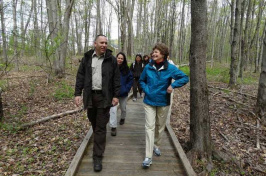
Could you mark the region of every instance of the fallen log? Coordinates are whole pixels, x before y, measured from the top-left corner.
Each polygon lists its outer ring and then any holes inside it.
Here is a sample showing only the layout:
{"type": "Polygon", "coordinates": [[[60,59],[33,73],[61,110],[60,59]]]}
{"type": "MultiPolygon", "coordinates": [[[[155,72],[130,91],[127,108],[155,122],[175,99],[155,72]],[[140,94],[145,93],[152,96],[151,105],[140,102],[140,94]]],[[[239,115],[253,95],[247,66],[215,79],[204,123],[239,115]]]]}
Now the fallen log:
{"type": "Polygon", "coordinates": [[[81,111],[84,109],[82,108],[78,109],[62,112],[64,113],[55,114],[50,116],[44,117],[39,120],[24,124],[19,127],[19,131],[20,130],[30,127],[34,125],[48,121],[48,120],[63,116],[76,113],[81,111]]]}
{"type": "Polygon", "coordinates": [[[228,89],[217,87],[215,87],[208,85],[209,89],[210,88],[216,89],[223,90],[235,93],[242,95],[251,97],[256,99],[257,97],[250,94],[243,93],[235,91],[228,89]]]}

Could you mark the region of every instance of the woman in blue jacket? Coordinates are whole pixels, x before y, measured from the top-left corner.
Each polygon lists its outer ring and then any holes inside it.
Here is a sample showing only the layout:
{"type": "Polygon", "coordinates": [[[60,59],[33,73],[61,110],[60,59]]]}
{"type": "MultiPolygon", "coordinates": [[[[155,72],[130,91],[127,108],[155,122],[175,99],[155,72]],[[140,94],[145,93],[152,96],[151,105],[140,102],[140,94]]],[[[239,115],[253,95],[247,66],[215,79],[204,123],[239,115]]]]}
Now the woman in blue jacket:
{"type": "Polygon", "coordinates": [[[144,69],[142,73],[139,81],[142,88],[145,94],[144,101],[145,118],[146,148],[146,155],[144,160],[142,164],[143,168],[148,168],[152,163],[152,159],[153,151],[156,156],[160,156],[161,152],[159,148],[161,143],[162,132],[164,131],[165,126],[170,103],[170,96],[174,88],[182,87],[189,81],[188,76],[185,74],[175,66],[171,64],[167,61],[167,57],[169,54],[169,50],[167,46],[162,43],[157,43],[153,49],[152,62],[147,65],[144,69]],[[171,80],[174,79],[174,82],[171,80]]]}
{"type": "MultiPolygon", "coordinates": [[[[123,52],[119,52],[116,57],[117,59],[117,63],[119,67],[120,71],[120,85],[121,83],[120,92],[119,101],[121,112],[120,126],[121,125],[123,125],[125,120],[126,114],[126,106],[128,94],[132,86],[133,82],[133,76],[127,64],[127,62],[125,54],[123,52]]],[[[116,136],[117,120],[117,106],[115,106],[110,109],[110,119],[109,123],[111,128],[111,134],[112,136],[116,136]]]]}

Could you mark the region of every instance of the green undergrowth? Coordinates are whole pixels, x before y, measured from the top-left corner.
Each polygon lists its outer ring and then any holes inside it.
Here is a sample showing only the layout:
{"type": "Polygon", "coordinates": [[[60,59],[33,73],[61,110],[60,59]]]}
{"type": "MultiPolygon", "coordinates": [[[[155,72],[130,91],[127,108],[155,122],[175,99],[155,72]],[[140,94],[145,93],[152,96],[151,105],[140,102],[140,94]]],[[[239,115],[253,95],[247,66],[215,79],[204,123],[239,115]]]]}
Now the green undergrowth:
{"type": "MultiPolygon", "coordinates": [[[[230,75],[229,73],[230,69],[229,66],[222,64],[217,64],[211,68],[208,64],[206,68],[206,72],[207,80],[210,82],[220,82],[228,84],[230,79],[230,75]]],[[[239,78],[238,77],[237,84],[249,84],[247,85],[253,84],[257,84],[259,79],[259,73],[254,73],[250,71],[246,71],[243,75],[243,79],[239,78]]],[[[180,67],[179,69],[189,76],[190,75],[190,71],[189,66],[183,66],[185,67],[180,67]]]]}
{"type": "Polygon", "coordinates": [[[56,85],[55,94],[54,92],[53,96],[56,100],[71,99],[73,98],[74,94],[74,88],[66,82],[64,81],[60,81],[62,82],[58,82],[56,85]]]}

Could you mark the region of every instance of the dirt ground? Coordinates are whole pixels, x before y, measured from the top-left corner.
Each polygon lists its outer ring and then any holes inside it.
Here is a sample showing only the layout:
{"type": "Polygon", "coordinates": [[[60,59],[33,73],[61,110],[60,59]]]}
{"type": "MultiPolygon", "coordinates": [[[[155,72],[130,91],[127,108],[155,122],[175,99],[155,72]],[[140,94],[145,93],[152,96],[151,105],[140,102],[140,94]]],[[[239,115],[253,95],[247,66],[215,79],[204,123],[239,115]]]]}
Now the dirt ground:
{"type": "MultiPolygon", "coordinates": [[[[217,88],[222,88],[226,89],[227,84],[219,83],[209,83],[209,109],[211,121],[211,135],[214,148],[215,151],[221,151],[222,155],[221,155],[227,162],[218,160],[218,157],[214,157],[213,161],[214,165],[212,173],[214,175],[252,175],[256,176],[261,175],[266,175],[266,129],[264,125],[257,128],[257,120],[254,109],[256,102],[257,86],[253,86],[251,85],[242,87],[242,93],[246,93],[251,96],[231,92],[226,90],[216,89],[217,88]],[[257,140],[259,141],[260,149],[257,148],[257,140]]],[[[190,112],[190,104],[189,99],[190,95],[189,88],[189,84],[179,89],[176,89],[174,94],[171,120],[171,124],[185,152],[188,151],[189,132],[190,112]]],[[[198,173],[202,172],[201,164],[199,164],[193,169],[198,173]]]]}
{"type": "MultiPolygon", "coordinates": [[[[55,95],[58,90],[65,90],[64,85],[74,87],[75,76],[69,75],[63,80],[54,80],[47,85],[44,72],[34,72],[30,73],[13,73],[1,81],[8,81],[8,87],[5,87],[2,94],[4,109],[4,120],[0,123],[1,127],[0,130],[1,134],[0,139],[1,146],[0,151],[0,175],[9,175],[13,176],[24,175],[46,175],[53,176],[64,175],[70,163],[83,139],[88,131],[89,125],[85,112],[69,115],[42,123],[34,126],[27,129],[18,131],[16,127],[22,124],[40,119],[40,118],[75,109],[73,102],[73,97],[62,98],[60,99],[55,95]],[[59,82],[64,82],[64,84],[59,84],[59,82]]],[[[265,175],[266,157],[266,128],[261,126],[257,129],[257,122],[254,112],[254,107],[256,98],[213,88],[210,88],[210,99],[211,133],[214,146],[215,149],[223,152],[227,157],[227,162],[217,160],[213,159],[214,165],[212,175],[265,175]],[[256,148],[257,141],[259,135],[260,149],[256,148]]],[[[185,151],[187,151],[187,143],[189,140],[189,84],[184,87],[176,90],[174,94],[171,122],[173,128],[179,140],[185,151]]],[[[256,86],[244,86],[243,91],[256,97],[257,90],[256,86]]],[[[215,87],[226,88],[226,84],[216,83],[210,83],[209,85],[215,87]]],[[[194,169],[199,172],[202,170],[200,162],[194,169]]]]}

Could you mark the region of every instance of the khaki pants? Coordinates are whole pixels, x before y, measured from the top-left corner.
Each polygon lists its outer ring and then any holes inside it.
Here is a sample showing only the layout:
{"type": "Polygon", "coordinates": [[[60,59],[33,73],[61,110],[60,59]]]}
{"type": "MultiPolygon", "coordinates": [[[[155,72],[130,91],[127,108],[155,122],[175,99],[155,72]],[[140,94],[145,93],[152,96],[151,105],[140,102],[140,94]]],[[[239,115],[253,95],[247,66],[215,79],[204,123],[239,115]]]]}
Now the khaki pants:
{"type": "Polygon", "coordinates": [[[145,124],[146,140],[146,157],[151,158],[152,158],[153,153],[153,149],[154,145],[157,147],[159,147],[161,143],[161,140],[163,132],[165,128],[169,106],[164,106],[160,107],[156,106],[152,106],[145,104],[144,103],[145,116],[145,120],[146,120],[145,124]]]}

